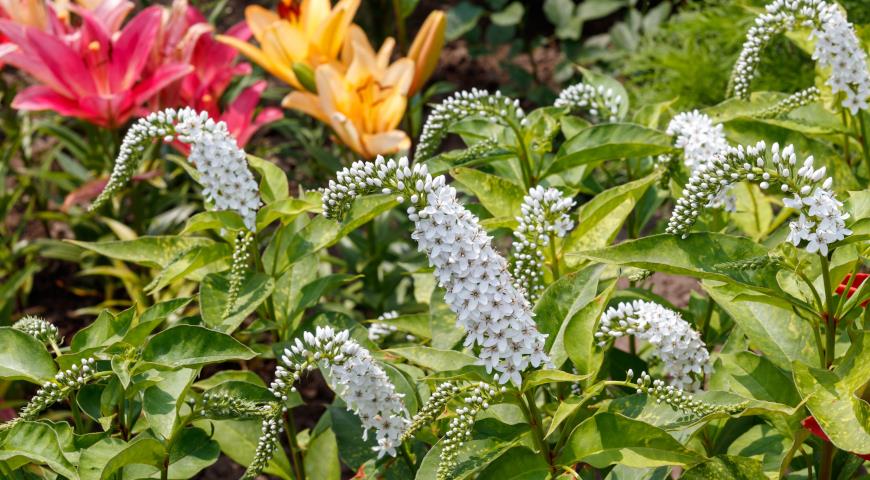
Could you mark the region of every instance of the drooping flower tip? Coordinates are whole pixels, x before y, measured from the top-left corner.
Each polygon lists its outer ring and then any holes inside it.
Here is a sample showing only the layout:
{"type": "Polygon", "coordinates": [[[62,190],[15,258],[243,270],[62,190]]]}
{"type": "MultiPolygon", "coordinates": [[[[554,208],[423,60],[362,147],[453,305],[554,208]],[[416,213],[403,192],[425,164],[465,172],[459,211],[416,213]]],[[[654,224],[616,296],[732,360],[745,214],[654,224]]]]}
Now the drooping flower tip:
{"type": "Polygon", "coordinates": [[[653,302],[637,300],[630,302],[623,302],[606,310],[600,319],[599,330],[595,334],[600,346],[606,345],[610,340],[631,334],[654,345],[655,353],[663,362],[665,371],[669,377],[672,385],[678,388],[692,388],[697,385],[697,377],[709,373],[712,367],[709,362],[709,353],[699,333],[676,312],[653,302]]]}
{"type": "Polygon", "coordinates": [[[619,112],[623,99],[611,89],[601,85],[597,87],[581,82],[563,89],[554,103],[555,107],[576,110],[588,115],[593,124],[603,120],[611,123],[619,121],[619,112]]]}

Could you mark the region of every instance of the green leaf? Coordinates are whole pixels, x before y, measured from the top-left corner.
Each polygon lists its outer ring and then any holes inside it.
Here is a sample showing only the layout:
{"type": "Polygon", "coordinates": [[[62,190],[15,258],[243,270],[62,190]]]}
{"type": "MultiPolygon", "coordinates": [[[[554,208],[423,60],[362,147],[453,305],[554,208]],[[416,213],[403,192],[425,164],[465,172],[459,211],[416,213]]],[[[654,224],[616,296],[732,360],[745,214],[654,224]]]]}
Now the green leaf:
{"type": "Polygon", "coordinates": [[[297,198],[290,197],[285,199],[266,205],[257,212],[257,226],[258,230],[262,230],[276,220],[280,220],[282,224],[286,224],[292,221],[301,214],[309,212],[318,212],[322,206],[297,198]]]}
{"type": "Polygon", "coordinates": [[[466,33],[474,29],[484,12],[483,9],[466,1],[464,1],[449,9],[447,16],[447,23],[445,36],[448,41],[452,41],[461,37],[466,33]]]}
{"type": "Polygon", "coordinates": [[[100,480],[109,480],[117,472],[131,465],[149,465],[158,468],[162,466],[166,453],[162,443],[154,439],[149,438],[139,439],[138,438],[125,446],[107,461],[100,474],[100,480]]]}
{"type": "MultiPolygon", "coordinates": [[[[220,455],[220,447],[217,442],[210,438],[208,433],[199,428],[183,428],[178,434],[178,438],[173,442],[169,455],[168,480],[184,480],[195,478],[198,473],[216,462],[220,455]]],[[[132,465],[124,468],[125,478],[159,478],[159,469],[152,466],[140,465],[132,465]]]]}
{"type": "Polygon", "coordinates": [[[661,176],[658,171],[649,176],[603,191],[581,206],[577,212],[576,228],[568,235],[562,243],[562,256],[569,268],[577,266],[582,260],[576,254],[583,251],[606,247],[612,243],[638,202],[647,190],[661,176]]]}
{"type": "Polygon", "coordinates": [[[732,187],[731,191],[735,198],[735,210],[730,217],[736,226],[755,240],[760,240],[768,233],[773,217],[773,211],[769,199],[757,185],[740,182],[732,187]]]}
{"type": "Polygon", "coordinates": [[[720,354],[723,369],[727,373],[728,383],[725,389],[749,398],[772,402],[780,403],[791,406],[797,406],[801,400],[794,383],[790,376],[784,371],[774,365],[769,358],[745,351],[732,354],[720,354]]]}
{"type": "Polygon", "coordinates": [[[550,478],[549,465],[540,455],[525,447],[513,447],[492,462],[477,476],[477,480],[546,480],[550,478]]]}
{"type": "Polygon", "coordinates": [[[40,384],[52,379],[57,372],[55,363],[43,344],[30,335],[10,327],[0,327],[0,343],[3,347],[0,351],[0,378],[8,380],[25,380],[32,383],[40,384]]]}
{"type": "Polygon", "coordinates": [[[617,463],[632,467],[655,467],[669,465],[690,466],[702,461],[704,457],[697,453],[688,449],[663,430],[643,422],[612,413],[597,414],[581,423],[572,431],[558,462],[562,464],[585,462],[599,469],[617,463]]]}
{"type": "Polygon", "coordinates": [[[82,248],[113,259],[131,262],[153,268],[162,268],[166,266],[181,253],[194,247],[214,244],[212,240],[202,237],[158,236],[145,236],[133,240],[123,241],[87,242],[69,240],[67,241],[82,248]]]}
{"type": "Polygon", "coordinates": [[[793,362],[793,372],[796,385],[808,408],[832,443],[842,450],[859,454],[870,454],[870,404],[860,397],[870,377],[870,332],[865,331],[853,334],[852,343],[848,351],[834,371],[823,370],[809,366],[799,361],[793,362]]]}
{"type": "MultiPolygon", "coordinates": [[[[525,445],[530,447],[531,442],[528,433],[510,438],[506,438],[495,436],[477,436],[473,439],[463,444],[456,459],[456,464],[448,478],[456,480],[476,479],[478,473],[514,447],[525,445]]],[[[443,444],[443,440],[435,444],[426,454],[415,476],[415,480],[435,480],[443,444]]],[[[479,429],[482,422],[478,422],[474,428],[479,429]]]]}
{"type": "Polygon", "coordinates": [[[536,322],[540,332],[548,335],[545,346],[554,365],[560,366],[567,360],[565,333],[569,320],[580,310],[586,306],[596,295],[599,277],[603,269],[600,265],[595,265],[576,272],[572,272],[561,277],[544,291],[534,309],[536,322]]]}
{"type": "Polygon", "coordinates": [[[274,291],[275,283],[270,276],[258,272],[245,278],[240,288],[239,293],[233,308],[227,317],[223,317],[226,305],[229,283],[225,276],[218,274],[211,274],[205,277],[200,285],[200,311],[204,324],[210,328],[226,333],[233,333],[248,316],[252,314],[274,291]]]}
{"type": "Polygon", "coordinates": [[[300,298],[287,318],[292,320],[296,318],[306,310],[316,305],[322,296],[327,294],[334,290],[340,286],[360,277],[348,274],[332,274],[318,279],[302,287],[300,298]]]}
{"type": "Polygon", "coordinates": [[[231,246],[225,243],[220,243],[204,246],[197,246],[186,251],[168,264],[145,288],[145,293],[154,294],[175,281],[186,279],[198,281],[206,274],[229,269],[232,255],[231,246]]]}
{"type": "Polygon", "coordinates": [[[412,346],[385,350],[386,353],[399,356],[421,367],[436,371],[457,370],[467,366],[475,364],[476,358],[465,353],[451,350],[445,350],[421,346],[412,346]]]}
{"type": "Polygon", "coordinates": [[[536,370],[526,375],[523,381],[522,391],[526,391],[534,387],[541,385],[553,383],[571,382],[575,383],[589,378],[589,375],[579,375],[566,372],[559,370],[548,370],[536,370]]]}
{"type": "MultiPolygon", "coordinates": [[[[141,361],[148,365],[154,365],[172,369],[183,367],[190,367],[233,360],[248,360],[256,356],[256,353],[229,335],[200,326],[188,325],[176,325],[157,334],[147,343],[142,352],[141,361]]],[[[141,363],[137,366],[142,367],[141,363]]]]}
{"type": "Polygon", "coordinates": [[[767,278],[758,279],[754,273],[719,269],[718,265],[736,260],[767,255],[768,249],[746,238],[714,233],[691,233],[685,239],[669,234],[661,234],[628,241],[606,248],[577,253],[577,257],[608,264],[626,265],[644,269],[725,282],[751,284],[759,291],[767,278]]]}
{"type": "Polygon", "coordinates": [[[165,301],[159,302],[146,309],[139,318],[138,323],[139,324],[150,322],[154,320],[164,320],[171,314],[177,310],[187,305],[192,299],[190,296],[185,298],[178,298],[165,301]]]}
{"type": "Polygon", "coordinates": [[[248,154],[247,158],[249,165],[260,175],[260,186],[259,190],[264,203],[269,204],[286,199],[289,195],[289,186],[286,174],[281,168],[267,160],[256,157],[248,154]]]}
{"type": "Polygon", "coordinates": [[[485,173],[473,169],[460,167],[451,169],[450,174],[455,180],[470,190],[485,208],[495,217],[515,217],[520,214],[520,209],[525,193],[520,186],[509,180],[498,176],[485,173]]]}
{"type": "Polygon", "coordinates": [[[71,341],[70,346],[72,352],[80,352],[91,348],[107,346],[122,340],[129,329],[134,318],[135,309],[131,308],[121,313],[116,316],[108,310],[104,310],[93,323],[78,331],[73,337],[71,341]]]}
{"type": "Polygon", "coordinates": [[[792,440],[774,428],[766,424],[760,424],[752,427],[730,444],[727,451],[728,455],[746,458],[756,458],[761,460],[764,471],[768,478],[779,478],[779,473],[782,462],[792,444],[792,440]]]}
{"type": "Polygon", "coordinates": [[[179,416],[179,409],[184,401],[185,393],[198,373],[195,369],[181,369],[176,371],[161,373],[162,380],[146,389],[143,394],[143,403],[142,408],[151,430],[164,439],[170,438],[179,416]]]}
{"type": "Polygon", "coordinates": [[[711,479],[724,480],[750,480],[762,478],[766,478],[762,464],[759,460],[727,455],[721,455],[709,459],[685,471],[680,478],[684,480],[707,480],[711,479]]]}
{"type": "Polygon", "coordinates": [[[338,448],[335,435],[331,430],[327,429],[318,434],[311,439],[308,446],[305,457],[305,472],[306,478],[328,480],[339,480],[341,477],[341,466],[338,459],[338,448]]]}
{"type": "Polygon", "coordinates": [[[23,460],[30,463],[47,466],[56,472],[72,479],[78,478],[74,467],[64,454],[57,432],[46,423],[25,421],[19,421],[5,435],[0,442],[0,461],[6,461],[10,462],[23,460]]]}
{"type": "Polygon", "coordinates": [[[747,288],[735,285],[725,285],[715,286],[705,281],[704,287],[714,301],[730,315],[748,338],[752,347],[763,353],[768,360],[778,367],[787,370],[791,370],[791,362],[796,359],[806,363],[816,363],[819,359],[811,326],[808,321],[788,310],[762,302],[740,300],[738,296],[750,292],[747,288]]]}
{"type": "Polygon", "coordinates": [[[499,12],[494,13],[490,15],[490,19],[493,24],[500,26],[510,26],[517,25],[522,19],[525,10],[521,2],[515,0],[502,10],[499,12]]]}
{"type": "Polygon", "coordinates": [[[554,162],[550,165],[544,177],[555,174],[582,165],[594,166],[603,161],[651,156],[655,156],[673,151],[672,138],[663,132],[634,124],[627,123],[595,125],[582,131],[575,136],[567,140],[561,147],[556,155],[554,162]]]}
{"type": "Polygon", "coordinates": [[[566,342],[565,346],[568,356],[571,360],[577,373],[594,378],[600,370],[604,355],[603,350],[597,346],[598,341],[594,335],[598,328],[599,319],[607,307],[609,301],[616,287],[616,283],[612,283],[608,288],[570,318],[565,333],[566,342]]]}
{"type": "Polygon", "coordinates": [[[104,438],[85,449],[80,453],[78,472],[79,470],[80,480],[100,480],[103,469],[111,459],[120,453],[124,448],[126,443],[119,439],[110,437],[104,438]]]}
{"type": "Polygon", "coordinates": [[[211,230],[219,232],[223,229],[234,230],[240,230],[245,228],[244,221],[237,212],[228,210],[220,211],[207,211],[198,213],[188,219],[183,230],[179,235],[185,235],[206,230],[211,230]]]}

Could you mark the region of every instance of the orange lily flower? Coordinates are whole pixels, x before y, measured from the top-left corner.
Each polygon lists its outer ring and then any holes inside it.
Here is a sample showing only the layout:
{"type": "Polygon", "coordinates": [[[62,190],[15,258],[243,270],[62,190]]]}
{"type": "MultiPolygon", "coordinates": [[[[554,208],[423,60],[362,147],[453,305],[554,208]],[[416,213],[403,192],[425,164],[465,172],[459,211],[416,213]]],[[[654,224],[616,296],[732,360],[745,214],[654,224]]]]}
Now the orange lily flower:
{"type": "Polygon", "coordinates": [[[415,68],[413,60],[402,58],[391,64],[390,57],[395,42],[391,39],[387,40],[378,52],[374,51],[362,30],[354,24],[350,30],[341,59],[348,64],[344,73],[338,66],[326,64],[318,67],[315,72],[317,94],[298,91],[290,93],[282,102],[282,106],[298,110],[314,117],[331,126],[340,141],[362,157],[370,160],[378,155],[388,155],[410,148],[410,140],[405,132],[397,129],[406,109],[408,92],[414,77],[415,68]]]}
{"type": "Polygon", "coordinates": [[[414,79],[410,88],[409,97],[419,91],[433,73],[438,64],[440,53],[445,42],[446,16],[443,11],[437,10],[430,13],[417,34],[410,48],[408,56],[415,64],[415,70],[414,79]]]}
{"type": "Polygon", "coordinates": [[[278,78],[299,90],[305,89],[303,82],[299,80],[294,72],[294,64],[301,64],[313,71],[320,65],[335,62],[361,0],[340,0],[334,7],[330,5],[330,0],[282,0],[277,13],[256,5],[248,6],[245,11],[248,26],[259,44],[259,48],[233,37],[217,36],[218,40],[231,46],[278,78]]]}

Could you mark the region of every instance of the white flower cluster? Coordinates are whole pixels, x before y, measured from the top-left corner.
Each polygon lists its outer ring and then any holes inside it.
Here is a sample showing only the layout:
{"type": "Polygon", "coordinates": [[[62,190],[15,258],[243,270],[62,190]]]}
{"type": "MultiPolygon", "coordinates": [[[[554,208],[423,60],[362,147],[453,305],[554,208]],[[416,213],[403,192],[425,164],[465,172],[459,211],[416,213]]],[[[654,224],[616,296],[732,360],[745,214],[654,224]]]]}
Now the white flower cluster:
{"type": "Polygon", "coordinates": [[[213,204],[215,210],[229,210],[237,212],[243,219],[248,229],[255,230],[256,213],[261,204],[258,185],[248,167],[245,153],[237,144],[223,121],[217,122],[208,117],[206,112],[198,113],[190,108],[176,110],[171,108],[152,113],[136,122],[128,131],[123,141],[112,173],[107,185],[91,206],[91,211],[104,203],[131,178],[147,147],[155,140],[170,142],[177,140],[190,146],[189,160],[198,170],[205,198],[213,204]]]}
{"type": "Polygon", "coordinates": [[[604,346],[611,340],[627,335],[632,335],[648,342],[655,348],[655,354],[663,363],[664,370],[670,378],[670,383],[677,388],[689,388],[694,386],[696,381],[691,375],[701,375],[710,372],[709,354],[699,333],[677,313],[654,302],[637,300],[630,302],[624,302],[605,311],[600,320],[599,330],[594,334],[599,340],[599,346],[604,346]]]}
{"type": "Polygon", "coordinates": [[[544,248],[548,246],[555,237],[562,238],[575,226],[567,212],[576,204],[572,199],[566,198],[556,189],[537,186],[530,189],[521,206],[521,215],[516,218],[519,224],[514,232],[513,251],[511,262],[511,270],[515,288],[525,292],[530,303],[535,304],[544,290],[543,270],[545,262],[544,248]]]}
{"type": "Polygon", "coordinates": [[[56,326],[42,318],[36,316],[26,315],[15,323],[12,327],[17,330],[21,331],[35,338],[43,344],[51,344],[56,346],[60,339],[59,331],[56,326]]]}
{"type": "Polygon", "coordinates": [[[684,164],[692,170],[707,163],[716,155],[725,150],[728,146],[723,129],[723,125],[714,123],[709,116],[696,110],[677,114],[669,123],[666,131],[668,135],[676,136],[675,146],[682,149],[684,153],[684,164]]]}
{"type": "Polygon", "coordinates": [[[504,392],[504,386],[500,389],[481,381],[464,399],[467,406],[458,408],[455,417],[450,421],[448,429],[441,443],[442,447],[437,473],[436,480],[447,480],[453,478],[453,470],[456,466],[456,459],[462,447],[472,437],[472,430],[477,414],[482,410],[488,409],[491,401],[504,392]]]}
{"type": "Polygon", "coordinates": [[[781,150],[775,142],[768,153],[764,141],[752,146],[729,147],[726,151],[695,171],[683,191],[683,197],[678,200],[668,224],[666,232],[685,236],[705,206],[729,185],[745,180],[757,183],[762,190],[768,190],[773,185],[778,185],[780,191],[793,197],[784,199],[785,205],[800,212],[799,219],[790,223],[791,232],[788,238],[796,247],[806,241],[805,249],[811,253],[820,252],[826,255],[830,244],[843,239],[852,233],[844,224],[849,215],[841,211],[842,204],[835,197],[831,189],[833,180],[826,176],[826,167],[814,168],[814,160],[812,156],[807,157],[801,166],[797,168],[797,157],[791,144],[781,150]]]}
{"type": "Polygon", "coordinates": [[[611,89],[600,85],[596,87],[581,82],[568,87],[561,91],[554,103],[554,107],[574,109],[587,113],[593,123],[598,123],[602,119],[611,123],[619,121],[619,110],[623,99],[611,89]]]}
{"type": "Polygon", "coordinates": [[[504,96],[497,90],[493,95],[484,90],[474,88],[470,90],[460,91],[455,93],[436,106],[429,115],[423,127],[414,156],[415,162],[424,161],[433,156],[438,147],[447,135],[450,127],[459,121],[472,117],[482,117],[494,123],[499,123],[516,126],[525,124],[525,114],[518,101],[504,96]]]}
{"type": "Polygon", "coordinates": [[[792,94],[773,105],[754,115],[758,118],[774,118],[783,115],[799,108],[810,104],[818,100],[820,96],[820,92],[817,87],[812,86],[792,94]]]}
{"type": "Polygon", "coordinates": [[[372,357],[369,351],[350,338],[347,330],[337,332],[329,327],[317,327],[315,334],[305,332],[302,339],[297,338],[294,344],[284,350],[280,365],[276,369],[276,377],[269,388],[280,399],[285,402],[289,391],[296,391],[292,384],[305,372],[322,366],[326,368],[335,385],[336,393],[345,400],[349,409],[359,417],[365,430],[364,439],[370,429],[375,429],[379,458],[386,454],[394,456],[401,437],[409,421],[407,412],[402,400],[402,395],[398,393],[385,372],[372,357]]]}
{"type": "Polygon", "coordinates": [[[69,369],[58,372],[53,380],[45,382],[37,391],[35,396],[20,411],[18,417],[0,426],[0,431],[10,427],[19,421],[30,420],[35,420],[39,414],[53,404],[62,400],[92,380],[96,374],[94,358],[86,358],[80,362],[72,365],[69,369]]]}
{"type": "Polygon", "coordinates": [[[750,29],[732,73],[730,88],[739,98],[748,98],[750,84],[756,73],[762,50],[774,36],[800,25],[812,28],[810,39],[816,39],[813,57],[821,66],[832,69],[826,83],[832,88],[834,94],[844,93],[843,106],[855,114],[860,110],[869,108],[867,101],[870,96],[870,73],[867,68],[866,55],[852,25],[847,20],[838,5],[821,0],[775,0],[766,7],[766,11],[757,17],[754,25],[750,29]]]}
{"type": "Polygon", "coordinates": [[[480,225],[478,219],[457,201],[455,189],[447,185],[443,176],[432,178],[424,164],[409,166],[407,158],[386,161],[380,157],[374,162],[356,162],[349,168],[340,171],[323,194],[323,209],[327,216],[337,218],[348,209],[353,197],[376,192],[396,195],[399,202],[409,199],[412,205],[406,210],[416,227],[411,237],[416,240],[420,250],[426,252],[440,286],[446,290],[445,301],[457,317],[457,323],[468,332],[464,345],[469,347],[480,346],[479,359],[489,372],[498,371],[498,381],[503,384],[510,381],[517,385],[522,383],[521,372],[530,366],[535,367],[548,363],[549,359],[544,351],[545,336],[538,332],[529,303],[514,285],[505,260],[492,246],[490,237],[480,225]]]}

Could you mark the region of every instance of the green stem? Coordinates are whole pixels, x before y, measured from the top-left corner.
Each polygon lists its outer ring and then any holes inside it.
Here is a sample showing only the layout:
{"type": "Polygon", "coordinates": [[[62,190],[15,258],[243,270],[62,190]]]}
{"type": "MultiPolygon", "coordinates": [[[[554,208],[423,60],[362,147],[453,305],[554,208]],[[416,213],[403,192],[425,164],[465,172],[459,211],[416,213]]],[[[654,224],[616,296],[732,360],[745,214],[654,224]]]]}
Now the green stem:
{"type": "MultiPolygon", "coordinates": [[[[536,404],[534,396],[535,387],[525,393],[527,408],[523,409],[533,433],[533,440],[536,446],[540,451],[549,466],[550,472],[555,474],[555,468],[552,461],[548,444],[544,439],[542,427],[542,419],[536,404]]],[[[520,403],[523,404],[522,400],[520,403]]]]}
{"type": "Polygon", "coordinates": [[[520,127],[512,120],[508,118],[504,118],[504,119],[515,135],[520,148],[519,154],[520,158],[520,163],[523,175],[524,187],[526,191],[534,185],[535,181],[534,173],[532,173],[531,158],[520,127]]]}
{"type": "Polygon", "coordinates": [[[843,145],[844,155],[847,165],[851,166],[850,159],[850,146],[848,128],[848,124],[847,113],[845,108],[841,108],[841,113],[842,121],[844,126],[843,141],[843,145]]]}
{"type": "Polygon", "coordinates": [[[868,138],[867,134],[866,125],[863,112],[859,112],[858,116],[860,125],[861,132],[861,136],[863,151],[863,155],[868,174],[868,178],[870,178],[870,145],[868,145],[868,138]]]}
{"type": "Polygon", "coordinates": [[[550,251],[552,259],[552,266],[553,280],[554,282],[560,278],[560,264],[555,241],[556,237],[554,234],[550,234],[550,251]]]}
{"type": "MultiPolygon", "coordinates": [[[[820,258],[825,291],[827,310],[825,317],[825,331],[826,339],[824,368],[830,368],[834,361],[836,336],[837,319],[835,317],[835,308],[833,302],[833,293],[830,276],[830,266],[826,255],[819,254],[820,258]]],[[[832,476],[832,465],[836,447],[829,440],[823,443],[820,460],[819,477],[820,480],[831,480],[832,476]]]]}
{"type": "Polygon", "coordinates": [[[297,442],[297,435],[295,422],[292,416],[292,410],[289,410],[284,416],[285,430],[291,455],[291,462],[296,478],[300,480],[305,480],[304,461],[301,454],[299,446],[297,442]]]}
{"type": "Polygon", "coordinates": [[[401,0],[392,0],[392,4],[394,12],[396,25],[396,34],[400,52],[403,54],[407,52],[407,36],[405,23],[401,13],[401,0]]]}
{"type": "Polygon", "coordinates": [[[168,480],[169,462],[169,454],[167,453],[163,461],[161,471],[161,480],[168,480]]]}
{"type": "Polygon", "coordinates": [[[61,355],[61,353],[57,344],[54,340],[55,339],[49,339],[49,343],[56,357],[62,356],[61,355]]]}

